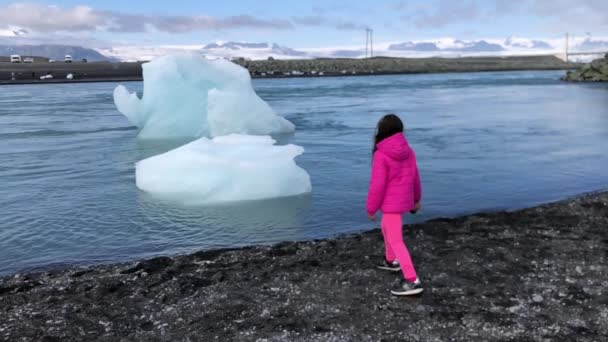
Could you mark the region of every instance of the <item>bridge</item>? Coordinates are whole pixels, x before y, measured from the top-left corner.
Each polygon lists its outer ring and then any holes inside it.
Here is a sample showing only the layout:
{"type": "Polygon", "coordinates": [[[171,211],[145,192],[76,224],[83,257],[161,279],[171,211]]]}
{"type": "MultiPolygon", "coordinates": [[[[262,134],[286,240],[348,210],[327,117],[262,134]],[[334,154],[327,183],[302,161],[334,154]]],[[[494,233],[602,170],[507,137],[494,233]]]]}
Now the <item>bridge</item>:
{"type": "Polygon", "coordinates": [[[579,56],[584,55],[588,56],[597,55],[602,56],[608,54],[608,50],[604,51],[569,51],[569,35],[570,34],[566,33],[565,38],[565,48],[564,53],[557,54],[556,56],[566,62],[569,62],[569,57],[572,56],[579,56]]]}

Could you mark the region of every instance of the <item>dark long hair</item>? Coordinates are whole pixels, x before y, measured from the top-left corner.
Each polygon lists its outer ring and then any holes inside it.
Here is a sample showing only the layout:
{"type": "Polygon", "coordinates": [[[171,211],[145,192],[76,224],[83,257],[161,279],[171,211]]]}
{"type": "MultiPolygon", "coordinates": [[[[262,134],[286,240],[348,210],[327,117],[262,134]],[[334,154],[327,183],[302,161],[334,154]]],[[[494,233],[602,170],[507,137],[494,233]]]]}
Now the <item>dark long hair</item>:
{"type": "Polygon", "coordinates": [[[385,139],[395,134],[404,132],[404,126],[402,121],[397,115],[393,114],[387,114],[378,122],[374,139],[374,143],[372,151],[372,155],[377,149],[377,144],[378,144],[385,139]]]}

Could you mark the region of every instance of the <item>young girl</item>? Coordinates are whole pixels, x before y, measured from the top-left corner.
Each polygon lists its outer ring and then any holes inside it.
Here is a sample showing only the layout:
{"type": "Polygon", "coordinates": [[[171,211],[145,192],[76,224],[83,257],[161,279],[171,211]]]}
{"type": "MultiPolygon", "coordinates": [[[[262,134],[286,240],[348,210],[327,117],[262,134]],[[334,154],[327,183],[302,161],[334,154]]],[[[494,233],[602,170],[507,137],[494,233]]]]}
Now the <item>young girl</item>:
{"type": "Polygon", "coordinates": [[[420,179],[415,154],[405,138],[403,124],[399,117],[393,114],[387,114],[378,123],[374,142],[372,172],[366,208],[370,220],[376,220],[376,211],[381,210],[382,214],[381,227],[385,244],[385,261],[379,268],[392,271],[402,271],[404,279],[390,292],[395,295],[402,296],[419,294],[424,290],[417,276],[408,251],[404,243],[402,233],[402,215],[406,212],[414,213],[420,209],[421,191],[420,179]]]}

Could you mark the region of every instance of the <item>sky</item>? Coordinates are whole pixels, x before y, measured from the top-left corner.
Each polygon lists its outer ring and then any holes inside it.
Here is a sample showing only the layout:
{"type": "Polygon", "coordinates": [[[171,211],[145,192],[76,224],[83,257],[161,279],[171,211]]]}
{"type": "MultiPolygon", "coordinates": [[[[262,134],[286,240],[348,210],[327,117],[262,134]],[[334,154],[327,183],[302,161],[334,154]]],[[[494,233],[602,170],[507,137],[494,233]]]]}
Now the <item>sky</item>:
{"type": "Polygon", "coordinates": [[[346,46],[365,43],[365,27],[373,28],[375,42],[393,42],[451,37],[461,39],[505,38],[510,36],[536,38],[558,38],[569,32],[575,35],[608,36],[608,0],[461,0],[366,1],[362,0],[338,1],[327,0],[295,1],[274,0],[242,1],[229,0],[169,1],[106,0],[92,1],[62,0],[17,2],[0,0],[0,39],[20,43],[67,43],[93,47],[124,45],[200,45],[216,41],[273,42],[294,48],[346,46]]]}

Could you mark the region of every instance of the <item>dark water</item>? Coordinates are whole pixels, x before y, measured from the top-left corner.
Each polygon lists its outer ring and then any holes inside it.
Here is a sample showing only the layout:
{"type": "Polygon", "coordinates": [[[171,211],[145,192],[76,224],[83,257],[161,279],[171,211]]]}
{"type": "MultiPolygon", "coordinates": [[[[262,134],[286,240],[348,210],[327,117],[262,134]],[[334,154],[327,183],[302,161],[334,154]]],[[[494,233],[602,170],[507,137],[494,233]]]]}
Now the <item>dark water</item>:
{"type": "MultiPolygon", "coordinates": [[[[409,140],[417,152],[423,181],[424,212],[409,221],[489,210],[526,207],[608,187],[608,86],[559,83],[560,72],[493,73],[259,80],[253,82],[259,94],[298,127],[295,135],[279,137],[281,143],[290,142],[304,146],[307,152],[297,160],[312,176],[313,192],[311,196],[208,208],[179,207],[149,198],[135,187],[134,162],[176,146],[181,142],[139,143],[135,137],[137,132],[114,107],[111,93],[116,84],[108,83],[0,87],[0,274],[76,263],[81,264],[124,260],[210,248],[323,237],[373,228],[375,224],[367,222],[364,207],[370,160],[370,140],[376,120],[386,112],[398,112],[406,122],[409,140]]],[[[129,83],[130,88],[142,89],[139,83],[129,83]]]]}

